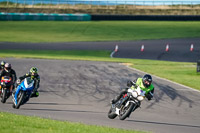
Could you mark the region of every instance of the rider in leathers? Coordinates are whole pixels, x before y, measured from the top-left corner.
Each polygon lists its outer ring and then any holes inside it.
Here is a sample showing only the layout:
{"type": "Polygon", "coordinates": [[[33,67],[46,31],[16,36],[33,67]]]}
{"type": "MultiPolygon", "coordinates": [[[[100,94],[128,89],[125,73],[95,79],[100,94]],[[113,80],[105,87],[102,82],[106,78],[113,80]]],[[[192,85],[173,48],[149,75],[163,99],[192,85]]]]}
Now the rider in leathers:
{"type": "Polygon", "coordinates": [[[16,72],[11,68],[11,64],[7,63],[6,63],[4,67],[4,69],[1,73],[0,75],[0,79],[4,76],[6,76],[11,77],[12,81],[11,80],[10,92],[11,94],[14,87],[14,85],[16,81],[17,77],[16,76],[16,72]]]}
{"type": "MultiPolygon", "coordinates": [[[[128,87],[132,87],[133,86],[135,88],[137,88],[138,85],[141,89],[142,90],[146,92],[145,95],[145,97],[149,100],[151,100],[153,98],[154,88],[153,84],[152,83],[152,79],[151,75],[147,74],[146,74],[142,77],[144,78],[139,78],[133,81],[128,81],[127,84],[128,87]]],[[[112,100],[111,103],[114,104],[125,94],[126,94],[129,88],[126,88],[122,90],[119,95],[112,100]]],[[[139,107],[138,105],[135,109],[139,107]]]]}
{"type": "Polygon", "coordinates": [[[6,62],[5,61],[1,61],[0,71],[1,73],[4,69],[6,62]]]}
{"type": "Polygon", "coordinates": [[[20,84],[22,80],[23,80],[28,77],[32,77],[30,78],[34,80],[34,89],[32,93],[31,97],[38,97],[39,96],[39,92],[37,91],[39,87],[40,80],[40,76],[38,74],[38,69],[35,67],[33,67],[29,70],[31,71],[23,76],[19,77],[18,81],[17,79],[17,84],[20,84]]]}

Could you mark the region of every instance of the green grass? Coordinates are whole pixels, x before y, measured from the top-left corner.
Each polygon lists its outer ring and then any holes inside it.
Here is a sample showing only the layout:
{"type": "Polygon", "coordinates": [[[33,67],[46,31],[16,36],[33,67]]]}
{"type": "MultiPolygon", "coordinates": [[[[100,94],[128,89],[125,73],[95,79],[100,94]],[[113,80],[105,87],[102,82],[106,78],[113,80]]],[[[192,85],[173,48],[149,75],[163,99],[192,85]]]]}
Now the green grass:
{"type": "Polygon", "coordinates": [[[7,58],[5,57],[24,58],[31,58],[52,59],[59,59],[66,60],[64,59],[73,60],[79,60],[100,61],[116,62],[125,63],[130,63],[132,67],[157,76],[162,77],[193,88],[200,90],[200,83],[199,81],[200,77],[200,73],[196,73],[196,63],[178,62],[163,61],[151,60],[128,59],[116,58],[111,58],[109,57],[110,53],[109,51],[84,51],[86,50],[78,51],[54,51],[46,50],[42,51],[26,50],[27,51],[21,50],[0,50],[0,57],[7,58]]]}
{"type": "Polygon", "coordinates": [[[85,41],[116,41],[139,40],[150,39],[177,38],[200,37],[200,22],[196,21],[192,21],[178,22],[173,21],[169,22],[165,21],[93,21],[75,22],[67,21],[69,22],[63,21],[28,21],[0,21],[0,42],[62,42],[85,41]]]}
{"type": "Polygon", "coordinates": [[[65,121],[58,121],[54,120],[44,119],[37,117],[24,116],[12,114],[10,113],[0,112],[0,132],[3,133],[143,133],[140,131],[134,131],[119,129],[110,128],[101,126],[91,126],[79,123],[73,123],[65,121]]]}

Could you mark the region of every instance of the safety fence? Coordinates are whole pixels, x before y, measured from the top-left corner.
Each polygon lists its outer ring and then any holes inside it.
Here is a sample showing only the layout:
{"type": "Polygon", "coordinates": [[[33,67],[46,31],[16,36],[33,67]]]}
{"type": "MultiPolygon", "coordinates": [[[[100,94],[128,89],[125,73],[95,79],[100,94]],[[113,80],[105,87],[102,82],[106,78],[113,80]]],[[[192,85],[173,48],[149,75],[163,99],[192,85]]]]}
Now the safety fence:
{"type": "Polygon", "coordinates": [[[91,19],[91,15],[87,14],[52,14],[36,13],[0,13],[0,20],[3,21],[1,20],[5,21],[10,20],[14,21],[31,20],[37,20],[44,21],[42,20],[49,21],[90,21],[91,19]]]}
{"type": "Polygon", "coordinates": [[[19,6],[26,7],[40,7],[53,8],[57,7],[62,8],[66,6],[73,7],[73,8],[79,6],[79,7],[90,8],[95,8],[93,7],[100,8],[114,8],[118,7],[125,8],[127,7],[132,8],[143,8],[144,6],[147,8],[172,8],[183,8],[181,9],[190,8],[199,8],[200,6],[200,1],[198,0],[153,0],[0,0],[0,2],[1,6],[8,7],[21,7],[19,6]]]}

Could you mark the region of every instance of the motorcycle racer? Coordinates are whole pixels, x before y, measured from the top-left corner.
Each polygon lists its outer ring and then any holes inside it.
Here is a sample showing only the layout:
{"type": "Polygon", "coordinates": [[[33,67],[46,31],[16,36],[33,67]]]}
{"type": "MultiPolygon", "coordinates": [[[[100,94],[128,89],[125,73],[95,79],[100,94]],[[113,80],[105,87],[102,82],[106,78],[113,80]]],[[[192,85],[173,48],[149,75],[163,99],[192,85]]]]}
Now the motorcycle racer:
{"type": "Polygon", "coordinates": [[[32,94],[31,97],[38,97],[39,96],[39,92],[37,91],[39,87],[40,81],[40,76],[38,74],[38,69],[36,67],[32,67],[29,72],[30,73],[27,73],[23,76],[19,77],[18,81],[17,79],[17,84],[20,84],[22,80],[23,80],[28,77],[29,77],[34,80],[34,89],[32,94]]]}
{"type": "Polygon", "coordinates": [[[1,73],[4,69],[6,62],[5,61],[1,61],[0,71],[1,73]]]}
{"type": "Polygon", "coordinates": [[[16,76],[16,72],[11,68],[11,64],[7,63],[6,63],[4,67],[4,69],[1,73],[0,75],[0,79],[2,79],[3,76],[6,76],[11,77],[12,81],[11,80],[10,92],[11,94],[14,87],[14,85],[16,81],[17,77],[16,76]]]}
{"type": "MultiPolygon", "coordinates": [[[[1,73],[4,69],[6,61],[5,63],[5,61],[1,61],[0,71],[0,75],[1,73]]],[[[1,89],[1,85],[0,84],[0,89],[1,89]]],[[[0,95],[1,93],[1,92],[0,90],[0,95]]],[[[1,77],[0,79],[1,81],[1,77]]]]}
{"type": "MultiPolygon", "coordinates": [[[[147,74],[146,74],[141,78],[137,78],[136,80],[132,81],[128,81],[127,84],[128,87],[132,87],[130,88],[133,89],[137,88],[137,86],[139,86],[143,92],[144,90],[145,92],[145,97],[149,100],[151,100],[153,97],[154,91],[154,87],[152,83],[152,79],[151,75],[147,74]]],[[[111,100],[111,103],[114,104],[125,94],[127,93],[128,88],[126,88],[122,90],[119,95],[115,97],[115,98],[111,100]]],[[[138,105],[135,109],[138,107],[139,107],[138,105]]]]}

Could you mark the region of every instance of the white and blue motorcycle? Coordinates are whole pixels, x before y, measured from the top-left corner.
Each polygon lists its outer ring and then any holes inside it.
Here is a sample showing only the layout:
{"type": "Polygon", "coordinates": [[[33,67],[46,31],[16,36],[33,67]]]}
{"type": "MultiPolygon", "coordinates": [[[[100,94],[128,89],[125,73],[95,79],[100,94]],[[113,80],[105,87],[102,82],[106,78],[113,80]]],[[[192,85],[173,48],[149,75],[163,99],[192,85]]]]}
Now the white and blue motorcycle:
{"type": "Polygon", "coordinates": [[[13,95],[13,108],[19,109],[21,105],[25,104],[29,99],[30,98],[32,93],[34,89],[34,80],[33,80],[29,77],[26,78],[17,86],[16,91],[13,95]]]}

